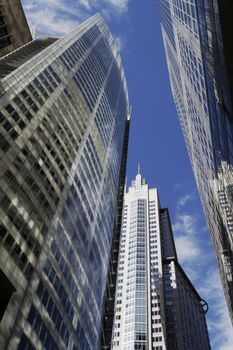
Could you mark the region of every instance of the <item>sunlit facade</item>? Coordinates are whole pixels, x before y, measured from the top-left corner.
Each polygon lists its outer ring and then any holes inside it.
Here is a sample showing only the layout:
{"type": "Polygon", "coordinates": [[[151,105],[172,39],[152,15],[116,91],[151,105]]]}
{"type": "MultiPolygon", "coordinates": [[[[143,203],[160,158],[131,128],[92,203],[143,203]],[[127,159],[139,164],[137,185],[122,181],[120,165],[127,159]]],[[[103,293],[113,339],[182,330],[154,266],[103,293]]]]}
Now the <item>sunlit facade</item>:
{"type": "Polygon", "coordinates": [[[0,316],[0,349],[25,350],[41,349],[54,350],[62,349],[79,350],[99,348],[110,256],[116,222],[117,207],[119,199],[120,178],[124,180],[128,136],[129,118],[127,87],[121,62],[114,40],[100,15],[94,15],[69,34],[59,39],[53,38],[37,39],[1,59],[0,64],[0,127],[1,185],[0,266],[1,303],[0,316]]]}
{"type": "Polygon", "coordinates": [[[125,193],[120,247],[115,305],[115,311],[112,341],[112,350],[198,350],[206,350],[210,349],[208,333],[206,325],[205,315],[207,305],[201,299],[178,262],[168,210],[160,207],[158,192],[155,188],[150,189],[145,179],[138,173],[129,190],[125,193]]]}
{"type": "Polygon", "coordinates": [[[220,273],[231,318],[233,322],[233,212],[232,208],[233,204],[233,115],[232,102],[233,91],[230,87],[232,83],[232,69],[231,40],[229,36],[232,21],[229,20],[233,2],[224,2],[209,0],[178,0],[174,1],[168,0],[159,0],[162,32],[165,48],[170,81],[173,95],[191,163],[193,169],[219,267],[220,273]]]}

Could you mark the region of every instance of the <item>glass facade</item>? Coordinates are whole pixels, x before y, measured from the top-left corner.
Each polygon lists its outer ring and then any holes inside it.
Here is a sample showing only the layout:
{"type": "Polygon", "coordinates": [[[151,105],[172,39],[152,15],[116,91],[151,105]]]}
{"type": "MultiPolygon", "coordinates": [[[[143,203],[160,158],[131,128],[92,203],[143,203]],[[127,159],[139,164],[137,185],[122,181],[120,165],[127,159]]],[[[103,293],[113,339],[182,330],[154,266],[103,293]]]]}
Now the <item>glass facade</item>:
{"type": "Polygon", "coordinates": [[[211,236],[229,309],[230,315],[233,321],[233,242],[232,238],[233,206],[233,169],[233,127],[231,95],[230,91],[222,37],[219,10],[219,1],[187,0],[167,1],[159,0],[161,10],[165,5],[169,10],[169,15],[164,16],[164,11],[161,11],[161,24],[172,91],[185,140],[211,236]]]}
{"type": "Polygon", "coordinates": [[[112,350],[177,350],[189,349],[194,350],[205,350],[210,349],[208,334],[202,300],[194,288],[179,264],[177,258],[168,210],[160,207],[157,189],[149,189],[145,179],[144,180],[139,173],[129,189],[125,194],[122,224],[115,304],[114,324],[112,338],[112,350]]]}
{"type": "Polygon", "coordinates": [[[129,119],[127,88],[119,55],[110,32],[100,16],[96,14],[68,35],[56,40],[51,38],[37,39],[17,51],[17,58],[14,52],[1,60],[1,82],[0,110],[1,202],[0,249],[1,282],[7,278],[9,285],[5,293],[8,301],[2,311],[2,319],[0,327],[0,347],[19,350],[34,349],[97,349],[99,345],[105,293],[112,240],[117,208],[117,197],[122,160],[125,149],[125,129],[129,119]]]}

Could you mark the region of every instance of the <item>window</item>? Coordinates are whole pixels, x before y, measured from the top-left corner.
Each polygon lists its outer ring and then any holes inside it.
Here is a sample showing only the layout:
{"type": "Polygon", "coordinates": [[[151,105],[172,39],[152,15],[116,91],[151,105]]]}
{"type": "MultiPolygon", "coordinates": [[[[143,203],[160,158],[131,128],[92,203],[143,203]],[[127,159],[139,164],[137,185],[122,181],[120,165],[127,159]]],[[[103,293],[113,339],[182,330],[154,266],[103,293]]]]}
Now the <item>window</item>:
{"type": "Polygon", "coordinates": [[[9,302],[11,297],[12,293],[16,291],[16,290],[10,281],[1,269],[0,270],[0,287],[1,285],[0,292],[0,301],[1,299],[0,306],[0,321],[1,321],[3,317],[9,302]]]}
{"type": "Polygon", "coordinates": [[[7,46],[11,44],[10,39],[9,37],[3,37],[5,38],[1,38],[0,41],[0,48],[6,47],[7,46]]]}
{"type": "Polygon", "coordinates": [[[17,349],[18,350],[35,350],[35,348],[34,348],[29,340],[25,335],[26,334],[22,334],[19,345],[17,349]]]}

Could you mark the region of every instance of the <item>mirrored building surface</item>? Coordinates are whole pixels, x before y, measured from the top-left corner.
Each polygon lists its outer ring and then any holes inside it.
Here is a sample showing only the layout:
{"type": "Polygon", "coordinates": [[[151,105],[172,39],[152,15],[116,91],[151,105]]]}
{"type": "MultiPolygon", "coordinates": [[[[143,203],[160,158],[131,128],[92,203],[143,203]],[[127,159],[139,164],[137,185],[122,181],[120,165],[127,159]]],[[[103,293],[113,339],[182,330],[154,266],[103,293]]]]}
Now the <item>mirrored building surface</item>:
{"type": "Polygon", "coordinates": [[[157,188],[150,189],[145,179],[138,173],[127,193],[125,193],[118,270],[115,304],[115,311],[112,344],[112,350],[205,350],[210,349],[209,340],[205,317],[208,305],[202,300],[178,262],[168,210],[160,207],[157,188]]]}
{"type": "Polygon", "coordinates": [[[0,60],[0,155],[1,159],[0,178],[0,219],[0,281],[1,289],[0,330],[0,348],[21,350],[44,349],[50,350],[63,349],[77,350],[98,349],[99,345],[108,271],[119,198],[120,177],[124,179],[127,148],[129,117],[127,87],[121,62],[114,40],[100,15],[95,15],[69,34],[59,39],[55,38],[36,39],[0,60]]]}
{"type": "Polygon", "coordinates": [[[233,115],[232,64],[233,60],[232,49],[232,42],[228,34],[232,32],[232,21],[230,21],[233,11],[232,2],[212,0],[193,0],[183,1],[159,0],[162,31],[172,91],[184,137],[207,221],[219,268],[221,278],[232,321],[233,321],[233,189],[233,115]]]}

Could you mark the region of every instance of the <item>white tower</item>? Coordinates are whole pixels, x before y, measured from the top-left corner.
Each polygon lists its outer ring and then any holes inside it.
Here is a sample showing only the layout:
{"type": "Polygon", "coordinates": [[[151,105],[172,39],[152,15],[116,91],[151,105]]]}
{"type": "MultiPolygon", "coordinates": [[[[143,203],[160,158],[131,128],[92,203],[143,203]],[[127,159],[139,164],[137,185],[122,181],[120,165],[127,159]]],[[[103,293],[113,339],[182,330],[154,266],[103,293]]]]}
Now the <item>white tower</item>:
{"type": "Polygon", "coordinates": [[[157,188],[149,189],[147,181],[141,177],[139,164],[138,173],[129,190],[125,193],[123,215],[116,295],[114,325],[112,341],[112,349],[117,350],[171,350],[179,349],[206,350],[210,348],[204,313],[200,298],[180,266],[177,259],[169,217],[168,210],[160,208],[157,188]],[[192,312],[195,316],[190,324],[191,330],[198,333],[198,340],[190,338],[190,328],[186,329],[183,325],[184,321],[182,314],[186,303],[191,305],[192,312]],[[185,302],[181,301],[184,291],[188,291],[185,302]],[[200,323],[202,331],[198,329],[200,323]]]}

